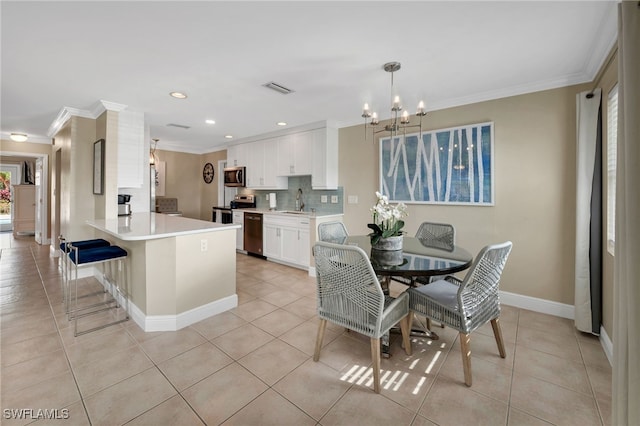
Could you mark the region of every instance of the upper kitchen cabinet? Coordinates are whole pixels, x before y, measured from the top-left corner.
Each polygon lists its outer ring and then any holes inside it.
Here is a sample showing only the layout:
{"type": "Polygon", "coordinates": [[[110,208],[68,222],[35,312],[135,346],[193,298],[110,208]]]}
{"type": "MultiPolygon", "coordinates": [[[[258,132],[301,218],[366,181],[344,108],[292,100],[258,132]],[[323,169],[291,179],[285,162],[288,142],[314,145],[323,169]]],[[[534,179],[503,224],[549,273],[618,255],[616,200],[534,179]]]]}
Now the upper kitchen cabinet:
{"type": "Polygon", "coordinates": [[[118,171],[117,186],[120,188],[142,188],[146,172],[145,164],[148,168],[148,159],[145,155],[145,146],[144,113],[124,110],[118,113],[118,171]]]}
{"type": "Polygon", "coordinates": [[[327,189],[334,190],[338,188],[338,129],[327,127],[311,130],[313,138],[312,147],[312,189],[327,189]]]}
{"type": "Polygon", "coordinates": [[[271,138],[250,143],[245,144],[247,155],[247,187],[255,189],[288,189],[288,178],[281,176],[277,176],[276,172],[277,158],[278,153],[277,148],[278,138],[271,138]]]}
{"type": "Polygon", "coordinates": [[[314,140],[313,135],[313,131],[306,131],[283,136],[278,139],[278,152],[277,173],[281,176],[293,176],[308,175],[312,174],[312,152],[314,140]]]}
{"type": "Polygon", "coordinates": [[[227,167],[243,166],[247,166],[248,161],[247,154],[247,144],[238,144],[234,145],[227,146],[227,167]]]}

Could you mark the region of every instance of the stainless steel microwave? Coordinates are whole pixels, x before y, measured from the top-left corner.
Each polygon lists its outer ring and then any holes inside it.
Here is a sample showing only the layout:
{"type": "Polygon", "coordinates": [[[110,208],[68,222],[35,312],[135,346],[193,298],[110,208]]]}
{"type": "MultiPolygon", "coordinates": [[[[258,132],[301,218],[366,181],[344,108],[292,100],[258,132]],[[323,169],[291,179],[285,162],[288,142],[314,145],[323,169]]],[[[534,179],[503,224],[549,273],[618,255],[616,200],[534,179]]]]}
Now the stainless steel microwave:
{"type": "Polygon", "coordinates": [[[228,187],[246,187],[246,174],[244,165],[239,167],[232,167],[224,168],[223,172],[224,176],[224,185],[228,187]]]}

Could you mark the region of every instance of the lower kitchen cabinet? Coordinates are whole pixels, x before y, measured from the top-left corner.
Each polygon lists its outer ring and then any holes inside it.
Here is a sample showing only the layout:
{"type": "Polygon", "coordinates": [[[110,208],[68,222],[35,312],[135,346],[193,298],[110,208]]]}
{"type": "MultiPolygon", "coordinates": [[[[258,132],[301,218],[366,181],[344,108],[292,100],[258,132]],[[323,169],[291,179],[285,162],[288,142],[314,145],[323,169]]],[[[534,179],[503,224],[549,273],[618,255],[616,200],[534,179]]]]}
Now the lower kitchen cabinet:
{"type": "Polygon", "coordinates": [[[233,211],[233,224],[237,224],[241,226],[241,228],[237,230],[236,235],[236,249],[241,251],[244,250],[244,211],[233,211]]]}
{"type": "Polygon", "coordinates": [[[264,254],[267,258],[307,268],[309,267],[310,249],[309,217],[289,217],[279,214],[265,214],[263,227],[264,249],[264,254]]]}

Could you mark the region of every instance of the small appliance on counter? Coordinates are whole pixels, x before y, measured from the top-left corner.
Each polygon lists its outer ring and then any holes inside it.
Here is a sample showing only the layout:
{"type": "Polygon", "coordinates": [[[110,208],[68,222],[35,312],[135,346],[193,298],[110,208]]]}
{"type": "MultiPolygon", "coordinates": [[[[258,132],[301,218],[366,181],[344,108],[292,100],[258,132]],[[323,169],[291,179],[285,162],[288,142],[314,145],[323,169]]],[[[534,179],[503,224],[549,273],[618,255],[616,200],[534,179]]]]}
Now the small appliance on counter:
{"type": "Polygon", "coordinates": [[[126,216],[131,215],[131,207],[129,203],[131,198],[131,195],[127,194],[119,194],[118,197],[118,216],[126,216]]]}

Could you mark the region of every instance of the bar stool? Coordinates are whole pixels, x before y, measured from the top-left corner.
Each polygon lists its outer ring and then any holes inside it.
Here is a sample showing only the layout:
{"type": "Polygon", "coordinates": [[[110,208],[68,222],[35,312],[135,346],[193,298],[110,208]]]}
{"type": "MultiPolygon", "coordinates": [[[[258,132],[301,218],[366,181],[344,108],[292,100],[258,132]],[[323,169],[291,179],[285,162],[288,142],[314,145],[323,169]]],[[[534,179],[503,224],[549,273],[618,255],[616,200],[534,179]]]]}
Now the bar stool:
{"type": "Polygon", "coordinates": [[[129,320],[128,305],[128,295],[125,268],[127,255],[127,251],[116,245],[81,249],[69,243],[68,261],[73,268],[74,274],[72,279],[74,284],[72,289],[74,301],[73,306],[69,311],[69,320],[74,319],[74,336],[85,334],[100,329],[129,320]],[[112,290],[107,300],[79,307],[78,302],[78,267],[103,265],[103,278],[112,290]],[[121,307],[120,301],[124,302],[125,318],[116,320],[85,330],[78,332],[78,318],[121,307]],[[117,279],[112,276],[107,278],[106,267],[117,263],[117,279]]]}
{"type": "Polygon", "coordinates": [[[111,245],[109,241],[102,239],[95,239],[67,242],[65,238],[61,235],[58,236],[60,253],[59,257],[61,264],[61,268],[63,279],[63,301],[65,308],[65,312],[69,313],[69,295],[68,291],[69,287],[69,275],[70,266],[68,260],[68,255],[70,251],[70,244],[76,247],[80,250],[109,246],[111,245]]]}

